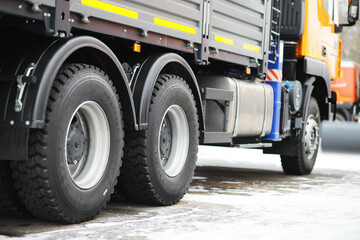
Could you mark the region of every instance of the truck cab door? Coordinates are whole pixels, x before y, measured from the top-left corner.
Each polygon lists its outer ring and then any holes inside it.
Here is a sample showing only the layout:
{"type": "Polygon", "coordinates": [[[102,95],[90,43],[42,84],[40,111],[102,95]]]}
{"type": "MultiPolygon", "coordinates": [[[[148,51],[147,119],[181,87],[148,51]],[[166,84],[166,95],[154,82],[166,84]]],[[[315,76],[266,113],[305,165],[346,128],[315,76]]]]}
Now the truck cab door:
{"type": "Polygon", "coordinates": [[[321,24],[320,38],[321,46],[321,57],[327,64],[329,68],[331,78],[333,79],[338,77],[340,70],[341,51],[339,51],[339,47],[341,47],[339,41],[339,35],[335,31],[335,25],[339,24],[338,7],[337,0],[318,0],[318,13],[319,21],[321,24]]]}

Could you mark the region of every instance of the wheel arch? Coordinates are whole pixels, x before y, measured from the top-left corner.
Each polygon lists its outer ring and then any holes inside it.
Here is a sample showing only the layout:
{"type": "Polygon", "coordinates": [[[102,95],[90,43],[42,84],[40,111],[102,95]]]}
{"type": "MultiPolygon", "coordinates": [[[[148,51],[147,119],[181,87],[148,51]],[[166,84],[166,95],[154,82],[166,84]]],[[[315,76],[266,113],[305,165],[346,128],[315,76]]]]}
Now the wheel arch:
{"type": "Polygon", "coordinates": [[[351,109],[343,107],[337,107],[336,111],[336,115],[340,114],[344,117],[346,121],[351,121],[351,109]]]}
{"type": "Polygon", "coordinates": [[[201,96],[195,75],[186,60],[177,54],[173,53],[161,54],[153,55],[146,59],[141,66],[132,86],[134,101],[136,112],[137,121],[140,129],[146,129],[148,122],[148,115],[152,93],[158,76],[163,73],[176,75],[183,78],[187,83],[193,92],[199,117],[199,125],[200,129],[204,129],[203,107],[202,108],[201,96]]]}
{"type": "Polygon", "coordinates": [[[36,97],[29,99],[30,103],[27,100],[26,104],[30,104],[30,108],[32,112],[28,113],[33,118],[29,127],[40,128],[44,125],[47,103],[54,80],[58,71],[64,63],[82,61],[79,63],[91,64],[102,69],[109,76],[117,90],[124,113],[124,119],[126,123],[131,123],[135,124],[134,105],[132,99],[130,90],[125,73],[120,63],[114,53],[104,43],[97,39],[92,37],[85,36],[68,39],[60,39],[52,43],[44,52],[41,57],[37,62],[33,75],[37,77],[37,84],[30,85],[28,95],[36,97]]]}
{"type": "MultiPolygon", "coordinates": [[[[4,104],[0,106],[0,139],[6,139],[0,145],[0,149],[3,154],[0,159],[9,160],[26,160],[28,157],[28,144],[29,128],[36,129],[45,127],[45,117],[48,101],[54,80],[60,68],[64,63],[77,62],[83,59],[82,63],[91,64],[100,68],[108,74],[118,92],[119,97],[122,104],[123,116],[125,123],[130,123],[136,128],[134,105],[131,93],[124,70],[114,53],[102,42],[96,38],[85,36],[66,39],[35,38],[30,41],[24,38],[16,39],[17,47],[19,51],[11,55],[13,57],[5,61],[0,61],[0,76],[1,80],[0,99],[4,104]],[[14,110],[17,93],[17,79],[25,74],[30,65],[34,67],[27,79],[31,81],[26,85],[22,99],[22,109],[18,113],[14,110]]],[[[4,50],[9,54],[13,49],[9,48],[4,50]]]]}
{"type": "MultiPolygon", "coordinates": [[[[331,118],[333,113],[333,109],[335,109],[334,105],[336,104],[336,98],[333,97],[331,90],[331,79],[329,69],[326,63],[320,60],[309,57],[304,57],[304,73],[308,75],[311,80],[311,85],[313,85],[313,89],[311,89],[311,95],[317,100],[320,110],[321,119],[323,120],[331,118]]],[[[309,84],[308,79],[304,84],[309,84]]]]}

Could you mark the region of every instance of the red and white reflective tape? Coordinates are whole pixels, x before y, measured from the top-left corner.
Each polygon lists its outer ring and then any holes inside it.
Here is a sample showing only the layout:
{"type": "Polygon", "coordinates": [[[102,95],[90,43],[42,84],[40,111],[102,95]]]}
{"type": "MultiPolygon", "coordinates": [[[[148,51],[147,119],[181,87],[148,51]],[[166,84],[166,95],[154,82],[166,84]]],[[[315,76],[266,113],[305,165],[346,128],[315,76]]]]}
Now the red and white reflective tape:
{"type": "Polygon", "coordinates": [[[267,74],[266,80],[271,81],[282,81],[282,70],[276,69],[268,69],[267,74]]]}

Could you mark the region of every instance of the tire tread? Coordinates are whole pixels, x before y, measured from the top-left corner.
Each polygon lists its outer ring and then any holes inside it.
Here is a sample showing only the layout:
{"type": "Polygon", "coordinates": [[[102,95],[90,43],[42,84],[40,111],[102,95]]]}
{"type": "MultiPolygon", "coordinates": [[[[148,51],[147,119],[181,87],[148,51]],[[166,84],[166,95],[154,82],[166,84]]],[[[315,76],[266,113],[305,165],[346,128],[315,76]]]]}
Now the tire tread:
{"type": "MultiPolygon", "coordinates": [[[[131,128],[125,128],[125,143],[123,163],[121,170],[119,191],[129,200],[138,203],[165,206],[172,205],[180,201],[187,190],[189,186],[186,187],[186,190],[183,195],[172,201],[164,200],[159,194],[155,188],[150,177],[147,159],[147,130],[136,131],[131,128]]],[[[150,105],[154,104],[154,100],[165,85],[167,81],[175,78],[183,82],[191,92],[189,85],[185,81],[185,80],[175,75],[165,74],[160,75],[155,84],[150,105]]],[[[194,104],[195,102],[193,94],[191,94],[194,104]]],[[[196,120],[198,123],[198,117],[196,113],[196,120]]],[[[194,172],[194,169],[190,170],[194,172]]],[[[150,110],[151,112],[151,105],[150,110]]]]}
{"type": "MultiPolygon", "coordinates": [[[[67,223],[77,223],[90,220],[96,216],[105,206],[110,198],[110,194],[101,208],[87,217],[81,218],[74,218],[63,212],[51,187],[47,164],[47,147],[48,131],[50,123],[50,117],[53,111],[53,106],[59,99],[59,95],[67,81],[70,81],[72,76],[77,72],[84,69],[92,69],[102,74],[104,78],[109,83],[113,90],[115,89],[112,82],[102,70],[93,66],[82,64],[67,64],[60,69],[54,81],[51,91],[47,107],[45,126],[43,129],[30,130],[29,141],[29,157],[28,161],[22,162],[12,162],[11,167],[18,196],[24,206],[26,206],[27,210],[35,216],[42,219],[62,222],[67,223]]],[[[119,177],[120,170],[117,174],[119,177]]],[[[118,95],[116,96],[119,101],[118,95]]]]}
{"type": "MultiPolygon", "coordinates": [[[[307,175],[311,173],[313,168],[309,169],[304,164],[304,158],[307,156],[303,156],[302,149],[302,139],[298,139],[293,143],[297,144],[297,156],[289,156],[281,155],[281,160],[282,168],[285,174],[292,175],[307,175]]],[[[319,110],[319,108],[316,99],[311,97],[308,108],[310,109],[312,107],[318,110],[319,110]]],[[[315,163],[316,158],[313,162],[315,163]]]]}
{"type": "Polygon", "coordinates": [[[18,197],[15,190],[15,185],[12,179],[10,172],[10,162],[6,161],[1,161],[0,164],[0,215],[10,217],[28,217],[29,215],[18,197]]]}

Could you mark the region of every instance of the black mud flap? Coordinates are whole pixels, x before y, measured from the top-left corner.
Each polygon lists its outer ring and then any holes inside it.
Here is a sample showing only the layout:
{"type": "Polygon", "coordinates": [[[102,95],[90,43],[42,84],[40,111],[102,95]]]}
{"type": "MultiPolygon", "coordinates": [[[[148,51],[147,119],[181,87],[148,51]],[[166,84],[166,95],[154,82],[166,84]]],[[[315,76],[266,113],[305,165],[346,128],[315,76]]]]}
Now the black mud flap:
{"type": "Polygon", "coordinates": [[[9,127],[7,128],[0,128],[0,160],[27,160],[28,158],[28,143],[29,129],[25,128],[13,128],[9,127]]]}

